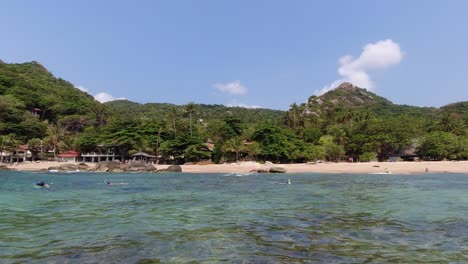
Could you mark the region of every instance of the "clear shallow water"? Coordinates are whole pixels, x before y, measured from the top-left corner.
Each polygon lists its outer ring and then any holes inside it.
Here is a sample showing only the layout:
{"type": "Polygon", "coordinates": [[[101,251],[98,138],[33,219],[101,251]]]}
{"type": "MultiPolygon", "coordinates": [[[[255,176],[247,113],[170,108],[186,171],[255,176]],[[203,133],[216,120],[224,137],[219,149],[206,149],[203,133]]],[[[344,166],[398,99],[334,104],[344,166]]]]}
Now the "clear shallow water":
{"type": "Polygon", "coordinates": [[[468,262],[468,174],[389,175],[328,175],[314,174],[268,175],[260,174],[241,177],[219,174],[53,174],[0,172],[0,263],[220,263],[396,263],[463,263],[468,262]],[[34,188],[33,183],[39,180],[53,183],[51,189],[34,188]],[[129,185],[106,186],[103,182],[106,177],[112,182],[125,182],[129,185]],[[289,175],[293,181],[291,185],[285,184],[289,175]]]}

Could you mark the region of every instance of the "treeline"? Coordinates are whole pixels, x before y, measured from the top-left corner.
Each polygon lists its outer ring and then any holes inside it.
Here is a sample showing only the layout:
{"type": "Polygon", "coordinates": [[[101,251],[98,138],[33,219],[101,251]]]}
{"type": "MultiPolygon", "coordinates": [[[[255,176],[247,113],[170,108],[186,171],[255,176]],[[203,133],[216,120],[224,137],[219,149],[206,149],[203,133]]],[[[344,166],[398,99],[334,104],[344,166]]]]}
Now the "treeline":
{"type": "Polygon", "coordinates": [[[35,158],[51,158],[60,152],[73,150],[83,152],[92,152],[100,145],[116,145],[124,152],[131,154],[141,151],[160,156],[167,162],[180,163],[210,160],[216,162],[243,160],[258,160],[278,162],[303,162],[321,160],[338,161],[352,159],[357,161],[384,160],[399,156],[415,156],[429,160],[468,160],[468,102],[454,104],[438,109],[395,105],[385,99],[361,89],[347,85],[319,97],[311,97],[308,102],[300,105],[292,104],[288,111],[261,109],[250,109],[190,103],[180,106],[169,104],[139,104],[127,101],[117,101],[101,104],[66,81],[56,78],[41,65],[34,62],[22,64],[10,64],[0,63],[0,151],[11,151],[21,144],[27,144],[35,158]]]}

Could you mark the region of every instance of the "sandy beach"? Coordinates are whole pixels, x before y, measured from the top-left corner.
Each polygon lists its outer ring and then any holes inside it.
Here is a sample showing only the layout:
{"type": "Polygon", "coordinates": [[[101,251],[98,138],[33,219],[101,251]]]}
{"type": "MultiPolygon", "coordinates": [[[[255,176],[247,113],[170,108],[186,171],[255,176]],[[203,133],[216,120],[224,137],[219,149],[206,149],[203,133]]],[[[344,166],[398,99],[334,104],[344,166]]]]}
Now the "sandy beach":
{"type": "MultiPolygon", "coordinates": [[[[268,169],[271,167],[281,167],[285,169],[287,173],[383,173],[387,170],[393,174],[415,174],[428,172],[431,173],[468,173],[468,161],[422,161],[420,162],[379,162],[357,163],[327,163],[329,162],[310,164],[303,163],[299,164],[262,164],[254,162],[243,162],[224,164],[194,165],[181,165],[183,172],[190,173],[246,173],[260,169],[268,169]]],[[[76,164],[71,162],[24,162],[24,163],[8,165],[8,168],[18,171],[37,171],[46,170],[50,167],[57,166],[64,164],[76,164]]],[[[154,165],[159,170],[167,168],[170,165],[154,165]]],[[[95,167],[95,163],[86,163],[91,168],[95,167]]]]}

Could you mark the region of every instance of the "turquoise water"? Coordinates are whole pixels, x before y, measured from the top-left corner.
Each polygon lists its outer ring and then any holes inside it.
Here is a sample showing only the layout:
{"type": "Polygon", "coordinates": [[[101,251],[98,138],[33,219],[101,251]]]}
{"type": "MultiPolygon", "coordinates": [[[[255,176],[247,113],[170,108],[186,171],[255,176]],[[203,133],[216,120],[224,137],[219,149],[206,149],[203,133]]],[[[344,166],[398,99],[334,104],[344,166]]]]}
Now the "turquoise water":
{"type": "Polygon", "coordinates": [[[263,174],[243,176],[216,174],[55,174],[0,172],[0,263],[267,263],[468,263],[468,174],[387,175],[333,175],[313,174],[267,175],[263,174]],[[50,189],[33,188],[33,183],[39,180],[53,183],[50,189]],[[129,185],[104,185],[105,177],[112,182],[125,182],[129,185]],[[293,179],[291,185],[284,184],[289,176],[293,179]]]}

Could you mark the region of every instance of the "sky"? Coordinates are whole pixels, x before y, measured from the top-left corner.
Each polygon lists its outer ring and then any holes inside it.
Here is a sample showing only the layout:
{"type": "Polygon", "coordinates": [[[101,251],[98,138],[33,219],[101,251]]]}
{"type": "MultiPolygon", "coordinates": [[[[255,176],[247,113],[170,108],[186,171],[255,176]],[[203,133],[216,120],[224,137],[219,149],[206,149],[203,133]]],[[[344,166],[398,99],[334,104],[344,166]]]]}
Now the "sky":
{"type": "Polygon", "coordinates": [[[0,2],[0,59],[9,63],[38,61],[55,75],[69,81],[101,101],[124,98],[139,103],[157,102],[183,105],[189,102],[269,108],[287,110],[292,103],[303,103],[312,95],[320,95],[346,80],[399,104],[439,107],[451,103],[468,100],[468,1],[460,0],[441,1],[419,0],[411,1],[337,0],[323,1],[249,0],[225,1],[221,0],[107,1],[16,0],[0,2]]]}

